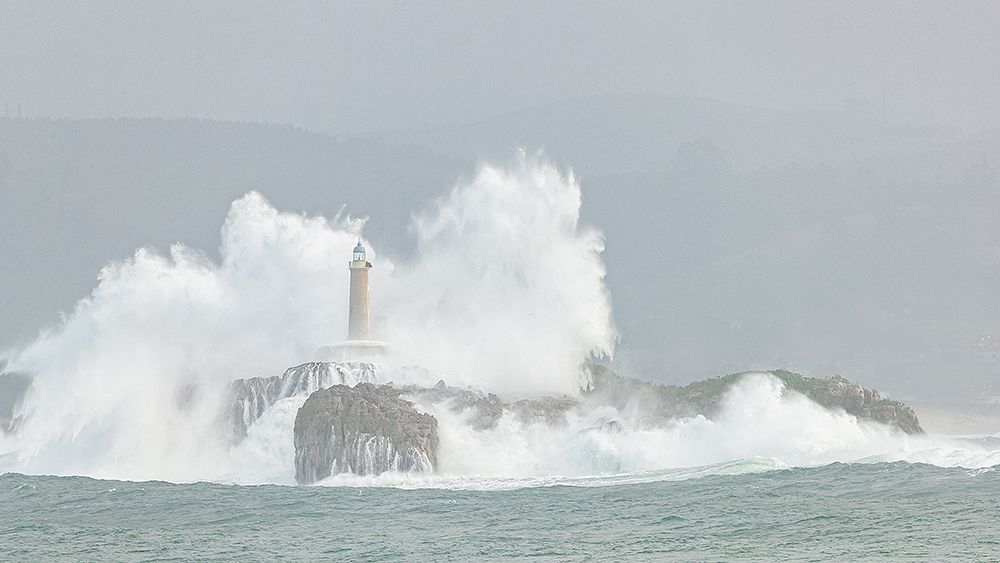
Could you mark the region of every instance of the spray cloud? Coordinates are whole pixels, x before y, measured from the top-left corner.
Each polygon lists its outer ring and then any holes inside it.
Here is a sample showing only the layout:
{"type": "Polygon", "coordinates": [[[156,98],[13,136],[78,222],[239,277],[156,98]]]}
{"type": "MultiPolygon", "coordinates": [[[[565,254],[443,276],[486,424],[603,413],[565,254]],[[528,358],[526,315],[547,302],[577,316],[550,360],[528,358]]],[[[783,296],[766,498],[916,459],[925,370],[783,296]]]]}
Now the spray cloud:
{"type": "MultiPolygon", "coordinates": [[[[22,407],[27,420],[15,437],[0,438],[0,453],[16,452],[17,469],[123,477],[168,473],[178,479],[202,477],[202,467],[226,456],[209,429],[214,422],[226,383],[233,379],[280,374],[286,367],[314,359],[316,347],[344,338],[346,329],[347,257],[363,225],[363,219],[309,217],[276,211],[260,194],[250,193],[233,203],[222,230],[219,264],[187,246],[174,245],[166,257],[142,248],[130,259],[108,264],[100,273],[97,287],[59,325],[13,356],[10,367],[35,374],[34,384],[22,407]]],[[[467,384],[525,394],[576,391],[580,363],[592,350],[610,351],[614,336],[602,261],[601,235],[577,226],[581,196],[578,181],[551,165],[522,157],[507,171],[485,165],[471,182],[460,185],[414,222],[419,252],[410,266],[396,268],[365,241],[376,267],[372,273],[373,298],[384,335],[403,362],[425,366],[467,384]]]]}

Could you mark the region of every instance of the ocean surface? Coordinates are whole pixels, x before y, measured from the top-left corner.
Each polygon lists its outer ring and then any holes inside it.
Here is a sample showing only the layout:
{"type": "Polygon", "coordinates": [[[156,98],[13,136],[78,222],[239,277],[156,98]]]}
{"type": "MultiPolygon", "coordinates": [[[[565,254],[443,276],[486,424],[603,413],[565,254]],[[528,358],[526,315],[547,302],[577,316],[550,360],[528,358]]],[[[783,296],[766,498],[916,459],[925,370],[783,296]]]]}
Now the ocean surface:
{"type": "Polygon", "coordinates": [[[750,460],[684,472],[673,471],[548,482],[498,482],[496,490],[489,490],[489,481],[402,483],[396,486],[248,486],[207,483],[125,482],[76,477],[29,476],[11,473],[0,475],[0,559],[12,561],[343,560],[375,561],[564,560],[894,560],[973,561],[1000,560],[1000,473],[993,467],[977,469],[949,468],[908,462],[833,464],[818,467],[768,469],[766,462],[750,460]]]}

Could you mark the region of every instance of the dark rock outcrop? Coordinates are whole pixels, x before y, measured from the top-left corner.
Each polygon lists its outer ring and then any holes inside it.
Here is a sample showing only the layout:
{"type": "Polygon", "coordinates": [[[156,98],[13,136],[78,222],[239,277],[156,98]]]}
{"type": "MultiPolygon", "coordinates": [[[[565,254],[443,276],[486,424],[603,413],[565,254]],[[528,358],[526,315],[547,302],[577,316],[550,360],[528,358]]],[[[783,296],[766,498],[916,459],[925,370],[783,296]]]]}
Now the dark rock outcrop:
{"type": "Polygon", "coordinates": [[[494,427],[503,413],[506,405],[497,395],[463,388],[451,387],[446,386],[443,381],[439,381],[433,388],[425,388],[414,386],[408,386],[401,388],[405,393],[423,403],[435,404],[447,402],[452,411],[457,412],[470,411],[469,423],[476,429],[480,430],[494,427]]]}
{"type": "Polygon", "coordinates": [[[576,399],[566,396],[551,396],[519,400],[507,402],[495,394],[464,388],[450,387],[440,380],[433,388],[426,388],[407,386],[402,388],[405,394],[425,403],[435,404],[447,402],[453,412],[470,412],[470,424],[478,430],[492,428],[505,413],[512,412],[524,423],[543,422],[550,425],[564,423],[566,414],[580,403],[576,399]]]}
{"type": "MultiPolygon", "coordinates": [[[[838,376],[815,380],[809,385],[802,385],[803,393],[818,403],[829,408],[841,408],[847,412],[860,418],[868,419],[895,427],[909,434],[919,434],[924,432],[912,408],[902,403],[884,398],[878,390],[866,388],[838,376]]],[[[784,372],[786,384],[797,377],[803,377],[789,372],[784,372]]]]}
{"type": "Polygon", "coordinates": [[[564,423],[567,412],[578,405],[578,401],[572,397],[564,396],[555,396],[553,397],[543,397],[532,399],[523,399],[516,401],[510,405],[510,410],[516,413],[520,420],[527,422],[543,422],[550,425],[560,424],[564,423]]]}
{"type": "Polygon", "coordinates": [[[361,383],[353,387],[338,385],[312,393],[297,413],[294,429],[296,481],[303,484],[315,483],[335,473],[377,474],[387,471],[433,471],[437,464],[438,436],[438,421],[431,415],[418,412],[412,402],[400,398],[401,390],[367,383],[361,383]]]}
{"type": "Polygon", "coordinates": [[[318,390],[337,385],[354,385],[361,382],[375,383],[377,371],[376,365],[366,362],[310,362],[287,369],[282,376],[260,377],[234,380],[228,385],[226,409],[223,415],[223,424],[231,443],[238,443],[245,438],[250,427],[261,415],[277,401],[293,396],[308,395],[318,390]]]}
{"type": "Polygon", "coordinates": [[[577,434],[584,434],[597,432],[609,434],[620,434],[624,431],[624,427],[620,421],[603,418],[599,420],[597,425],[580,430],[577,434]]]}
{"type": "Polygon", "coordinates": [[[246,438],[250,426],[269,408],[281,398],[281,378],[276,376],[267,378],[259,377],[235,380],[228,385],[226,408],[223,418],[226,432],[231,443],[238,443],[246,438]]]}
{"type": "MultiPolygon", "coordinates": [[[[602,365],[590,365],[592,386],[585,394],[587,402],[612,405],[620,409],[629,408],[632,412],[645,413],[651,420],[702,415],[710,417],[716,414],[727,391],[738,381],[747,376],[749,372],[740,373],[698,381],[685,386],[662,385],[619,376],[602,365]]],[[[909,434],[919,434],[924,432],[912,408],[902,403],[884,398],[878,390],[866,388],[841,377],[813,378],[785,370],[774,370],[766,372],[782,381],[786,390],[801,393],[825,408],[842,410],[857,417],[889,425],[909,434]]]]}

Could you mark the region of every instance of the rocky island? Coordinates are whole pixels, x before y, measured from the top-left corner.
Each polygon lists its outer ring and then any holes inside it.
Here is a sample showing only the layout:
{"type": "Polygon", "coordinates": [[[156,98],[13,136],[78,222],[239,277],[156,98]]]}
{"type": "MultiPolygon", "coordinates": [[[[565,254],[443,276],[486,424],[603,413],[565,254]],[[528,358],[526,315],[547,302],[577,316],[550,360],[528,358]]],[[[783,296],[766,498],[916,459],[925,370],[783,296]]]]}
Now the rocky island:
{"type": "MultiPolygon", "coordinates": [[[[297,412],[294,422],[295,470],[296,481],[307,485],[341,472],[372,476],[388,471],[434,472],[438,467],[439,421],[419,406],[437,405],[463,415],[463,421],[477,431],[494,428],[503,416],[514,415],[520,422],[564,426],[570,413],[585,414],[606,407],[638,415],[632,423],[655,428],[672,420],[702,416],[710,419],[718,415],[727,392],[751,371],[694,382],[685,386],[662,385],[618,375],[603,365],[587,364],[587,385],[578,396],[552,396],[512,399],[475,389],[449,386],[442,380],[431,386],[376,384],[392,378],[393,373],[381,374],[377,365],[363,362],[311,362],[288,369],[282,376],[236,380],[230,384],[224,427],[234,445],[244,439],[253,423],[277,401],[292,397],[307,397],[297,412]]],[[[762,372],[782,381],[784,393],[799,393],[826,409],[841,410],[860,419],[884,424],[909,435],[924,433],[912,408],[882,396],[880,391],[855,384],[840,376],[814,378],[784,370],[762,372]]],[[[590,431],[619,433],[625,430],[621,421],[601,418],[590,431]]]]}
{"type": "MultiPolygon", "coordinates": [[[[298,483],[314,483],[337,473],[377,474],[389,471],[437,471],[439,456],[439,421],[425,409],[454,411],[474,431],[492,430],[504,416],[514,416],[519,422],[560,427],[602,408],[631,414],[627,425],[618,419],[597,417],[587,431],[618,433],[639,427],[659,427],[673,420],[702,416],[711,419],[719,415],[728,391],[750,373],[764,373],[781,381],[783,393],[798,393],[829,410],[840,410],[859,419],[884,424],[906,434],[924,434],[913,408],[883,396],[881,392],[852,382],[840,376],[816,378],[785,370],[738,373],[694,382],[684,386],[663,385],[618,375],[607,367],[593,363],[585,365],[586,384],[579,394],[512,398],[471,388],[450,386],[443,381],[428,386],[391,384],[395,372],[385,372],[373,362],[309,362],[287,369],[282,375],[233,380],[228,386],[227,399],[220,410],[219,427],[234,447],[244,441],[259,418],[280,400],[298,398],[293,431],[295,475],[298,483]]],[[[31,385],[31,375],[19,372],[0,373],[0,434],[16,432],[26,415],[18,410],[21,402],[31,385]]]]}

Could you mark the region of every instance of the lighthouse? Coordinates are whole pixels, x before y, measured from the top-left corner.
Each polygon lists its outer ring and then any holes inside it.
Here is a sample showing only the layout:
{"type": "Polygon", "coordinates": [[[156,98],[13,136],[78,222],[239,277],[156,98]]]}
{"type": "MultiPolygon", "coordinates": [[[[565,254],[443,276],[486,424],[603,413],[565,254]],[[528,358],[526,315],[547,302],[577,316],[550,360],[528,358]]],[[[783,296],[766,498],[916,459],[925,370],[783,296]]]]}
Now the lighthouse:
{"type": "Polygon", "coordinates": [[[319,361],[378,361],[388,354],[388,346],[383,342],[372,339],[370,323],[369,294],[369,271],[373,264],[366,259],[366,250],[359,239],[353,250],[348,266],[350,276],[349,283],[348,322],[347,339],[338,343],[317,348],[317,353],[319,361]]]}
{"type": "Polygon", "coordinates": [[[349,262],[350,278],[349,309],[348,340],[358,341],[371,339],[370,328],[368,271],[372,268],[372,264],[366,260],[366,251],[359,240],[353,251],[353,259],[349,262]]]}

